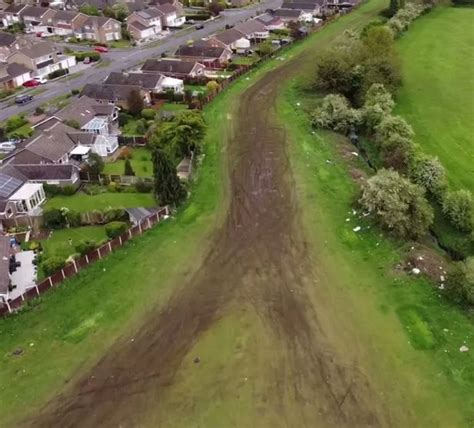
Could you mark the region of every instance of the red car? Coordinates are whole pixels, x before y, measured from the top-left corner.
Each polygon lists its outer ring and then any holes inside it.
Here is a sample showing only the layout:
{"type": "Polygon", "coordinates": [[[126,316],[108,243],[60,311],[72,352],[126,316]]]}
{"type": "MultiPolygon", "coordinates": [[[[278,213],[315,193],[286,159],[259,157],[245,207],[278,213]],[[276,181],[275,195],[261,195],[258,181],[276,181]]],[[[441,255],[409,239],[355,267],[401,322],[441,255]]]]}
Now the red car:
{"type": "Polygon", "coordinates": [[[25,87],[35,87],[40,85],[40,82],[36,80],[30,80],[23,83],[24,88],[25,87]]]}
{"type": "Polygon", "coordinates": [[[93,49],[97,52],[102,53],[106,53],[108,52],[108,48],[101,46],[97,46],[93,49]]]}

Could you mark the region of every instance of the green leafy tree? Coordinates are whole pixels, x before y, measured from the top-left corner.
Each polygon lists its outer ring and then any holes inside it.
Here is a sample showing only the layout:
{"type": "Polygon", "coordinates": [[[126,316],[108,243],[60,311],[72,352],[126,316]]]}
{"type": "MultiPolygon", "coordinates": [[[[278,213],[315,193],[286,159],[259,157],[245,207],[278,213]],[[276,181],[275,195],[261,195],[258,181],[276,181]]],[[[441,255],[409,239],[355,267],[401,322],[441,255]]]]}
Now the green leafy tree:
{"type": "Polygon", "coordinates": [[[115,13],[115,18],[123,23],[129,15],[130,13],[128,7],[125,3],[118,3],[113,6],[113,9],[115,13]]]}
{"type": "Polygon", "coordinates": [[[103,171],[104,167],[104,162],[101,157],[101,156],[96,153],[90,153],[87,159],[87,171],[94,174],[99,174],[103,171]]]}
{"type": "Polygon", "coordinates": [[[273,50],[273,48],[270,42],[265,42],[258,45],[257,50],[258,54],[261,56],[266,56],[272,54],[273,50]]]}
{"type": "Polygon", "coordinates": [[[371,86],[365,95],[365,100],[362,111],[362,115],[364,123],[368,130],[373,131],[382,121],[386,117],[391,114],[392,111],[395,104],[390,92],[385,89],[384,85],[376,83],[371,85],[371,86]]]}
{"type": "Polygon", "coordinates": [[[414,160],[410,170],[410,176],[413,181],[421,186],[430,194],[437,197],[441,196],[447,186],[447,182],[445,170],[438,158],[432,157],[425,155],[420,155],[414,160]]]}
{"type": "Polygon", "coordinates": [[[154,180],[154,193],[157,200],[161,205],[171,205],[176,206],[186,198],[186,191],[177,174],[176,169],[169,158],[163,150],[156,148],[153,152],[152,158],[153,162],[154,180]]]}
{"type": "Polygon", "coordinates": [[[474,201],[471,192],[467,190],[457,190],[459,191],[449,192],[445,197],[442,205],[443,209],[443,212],[454,226],[461,231],[470,232],[474,229],[474,201]]]}
{"type": "Polygon", "coordinates": [[[80,12],[87,15],[94,16],[100,16],[100,14],[99,10],[95,6],[87,4],[83,4],[79,9],[80,12]]]}
{"type": "Polygon", "coordinates": [[[446,283],[445,294],[454,301],[461,304],[474,305],[474,257],[469,257],[463,262],[459,262],[454,265],[448,273],[446,283]]]}
{"type": "Polygon", "coordinates": [[[127,99],[128,112],[129,111],[132,115],[137,116],[139,116],[144,108],[144,102],[143,97],[139,90],[138,89],[134,89],[129,92],[127,99]]]}
{"type": "Polygon", "coordinates": [[[325,97],[320,107],[317,108],[312,114],[312,122],[313,126],[320,128],[333,130],[337,132],[346,133],[352,128],[357,126],[360,122],[360,115],[358,111],[351,108],[346,98],[340,95],[331,94],[325,97]]]}
{"type": "Polygon", "coordinates": [[[363,192],[360,201],[361,205],[374,216],[377,222],[383,227],[391,231],[401,238],[411,238],[416,239],[425,235],[433,220],[433,211],[424,196],[424,190],[419,186],[410,182],[409,180],[401,176],[395,171],[391,170],[381,169],[374,176],[367,180],[363,188],[363,192]]]}
{"type": "Polygon", "coordinates": [[[124,163],[124,175],[127,176],[135,176],[135,173],[131,164],[131,161],[128,159],[126,159],[124,163]]]}
{"type": "Polygon", "coordinates": [[[206,84],[206,88],[209,93],[213,94],[217,92],[220,86],[218,82],[214,81],[210,81],[206,84]]]}

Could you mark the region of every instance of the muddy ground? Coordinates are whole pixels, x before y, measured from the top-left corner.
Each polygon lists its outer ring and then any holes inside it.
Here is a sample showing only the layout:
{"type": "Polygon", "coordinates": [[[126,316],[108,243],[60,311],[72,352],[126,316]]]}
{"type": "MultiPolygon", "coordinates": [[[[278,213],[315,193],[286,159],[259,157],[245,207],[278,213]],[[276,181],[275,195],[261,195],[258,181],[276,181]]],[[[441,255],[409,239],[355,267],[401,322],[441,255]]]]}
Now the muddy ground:
{"type": "Polygon", "coordinates": [[[268,74],[245,92],[240,100],[237,117],[233,118],[236,127],[229,144],[230,185],[231,197],[228,215],[222,228],[216,232],[213,245],[203,265],[190,282],[176,291],[165,308],[152,316],[134,337],[116,345],[90,372],[69,391],[52,401],[39,417],[25,423],[37,427],[123,427],[146,426],[146,414],[159,408],[160,397],[167,393],[184,358],[204,333],[210,329],[236,303],[253,307],[273,335],[278,347],[285,350],[284,369],[272,372],[273,402],[261,403],[271,407],[279,401],[292,408],[286,418],[286,427],[344,426],[351,427],[389,425],[385,411],[374,410],[374,388],[354,363],[342,355],[320,323],[318,308],[307,294],[315,279],[300,221],[286,146],[285,131],[277,125],[273,110],[280,83],[294,72],[290,62],[268,74]],[[150,404],[149,393],[153,395],[155,404],[150,404]],[[290,390],[292,398],[283,400],[290,390]]]}

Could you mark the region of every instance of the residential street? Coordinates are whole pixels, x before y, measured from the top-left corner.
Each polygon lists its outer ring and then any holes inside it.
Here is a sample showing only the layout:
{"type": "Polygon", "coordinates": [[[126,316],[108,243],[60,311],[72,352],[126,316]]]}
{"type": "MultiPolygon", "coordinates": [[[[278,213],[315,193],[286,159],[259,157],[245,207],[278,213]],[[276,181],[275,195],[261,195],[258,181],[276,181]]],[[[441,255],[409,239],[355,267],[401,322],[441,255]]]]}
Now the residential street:
{"type": "Polygon", "coordinates": [[[169,36],[158,46],[147,46],[113,50],[102,55],[104,63],[89,68],[80,76],[62,79],[49,83],[45,87],[46,91],[35,96],[32,102],[22,106],[12,105],[12,99],[0,103],[0,122],[18,113],[31,111],[51,99],[59,96],[70,90],[82,88],[85,84],[99,82],[106,78],[109,73],[131,68],[150,58],[158,57],[164,52],[174,53],[177,47],[191,39],[199,39],[224,29],[226,25],[234,25],[255,16],[257,12],[262,13],[269,8],[274,9],[281,6],[282,0],[265,0],[260,3],[245,9],[224,11],[218,19],[204,23],[204,29],[191,32],[178,32],[169,36]],[[109,64],[105,63],[109,60],[109,64]]]}

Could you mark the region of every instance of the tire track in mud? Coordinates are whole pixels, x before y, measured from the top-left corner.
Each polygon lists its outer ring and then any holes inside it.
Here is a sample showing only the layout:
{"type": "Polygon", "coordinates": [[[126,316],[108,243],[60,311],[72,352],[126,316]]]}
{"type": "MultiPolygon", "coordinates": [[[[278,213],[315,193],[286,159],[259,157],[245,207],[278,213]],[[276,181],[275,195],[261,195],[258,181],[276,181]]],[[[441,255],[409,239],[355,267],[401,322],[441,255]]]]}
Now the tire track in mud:
{"type": "Polygon", "coordinates": [[[69,391],[55,398],[40,415],[25,424],[37,427],[139,427],[151,406],[159,406],[161,397],[166,394],[183,359],[205,332],[226,313],[229,303],[238,299],[253,307],[288,356],[271,381],[279,387],[277,393],[282,399],[290,388],[295,398],[293,407],[301,410],[299,420],[288,420],[287,425],[292,427],[337,426],[378,426],[387,424],[386,420],[371,410],[374,396],[369,384],[357,368],[347,364],[331,345],[331,338],[326,337],[306,291],[311,286],[312,268],[300,226],[289,161],[285,148],[286,140],[285,130],[277,126],[274,109],[280,83],[294,73],[293,60],[269,73],[246,91],[241,98],[235,127],[236,131],[229,144],[229,159],[232,165],[230,185],[231,197],[228,216],[221,229],[216,232],[213,245],[202,266],[189,283],[175,292],[164,309],[152,315],[133,340],[119,343],[81,380],[69,391]]]}

